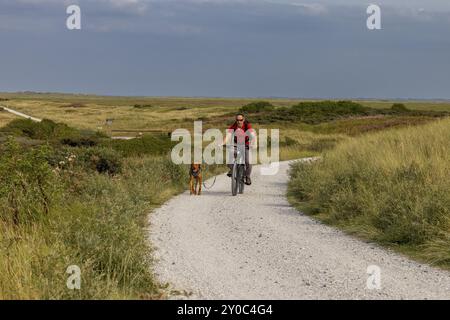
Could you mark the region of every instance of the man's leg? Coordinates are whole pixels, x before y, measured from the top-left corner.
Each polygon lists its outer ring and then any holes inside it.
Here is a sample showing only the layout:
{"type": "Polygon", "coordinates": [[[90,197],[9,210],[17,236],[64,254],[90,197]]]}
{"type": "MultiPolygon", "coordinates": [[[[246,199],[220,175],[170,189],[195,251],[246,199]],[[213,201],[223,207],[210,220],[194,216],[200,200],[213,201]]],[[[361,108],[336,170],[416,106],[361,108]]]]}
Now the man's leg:
{"type": "Polygon", "coordinates": [[[234,149],[234,151],[233,155],[230,154],[228,161],[227,167],[229,168],[229,172],[227,174],[228,177],[232,177],[232,172],[234,164],[233,165],[234,160],[236,157],[236,149],[234,149]]]}
{"type": "Polygon", "coordinates": [[[245,158],[246,170],[245,175],[250,185],[251,183],[250,177],[251,175],[252,169],[252,165],[250,159],[250,152],[249,148],[246,148],[245,151],[245,158]]]}
{"type": "Polygon", "coordinates": [[[229,173],[228,171],[227,176],[231,177],[232,176],[233,164],[229,164],[227,165],[229,169],[229,173]]]}

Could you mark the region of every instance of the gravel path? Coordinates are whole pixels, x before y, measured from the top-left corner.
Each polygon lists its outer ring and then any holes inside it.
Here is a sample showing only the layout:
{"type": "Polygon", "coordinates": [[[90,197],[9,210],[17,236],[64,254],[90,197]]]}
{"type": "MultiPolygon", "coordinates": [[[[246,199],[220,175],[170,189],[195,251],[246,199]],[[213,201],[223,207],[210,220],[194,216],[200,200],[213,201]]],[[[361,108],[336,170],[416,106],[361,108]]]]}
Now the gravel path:
{"type": "Polygon", "coordinates": [[[433,299],[450,299],[450,273],[417,263],[372,244],[363,242],[315,221],[292,208],[285,198],[288,162],[281,162],[279,175],[273,176],[261,176],[258,167],[254,168],[253,185],[245,188],[245,195],[231,196],[229,178],[224,175],[219,176],[214,187],[198,197],[185,193],[174,198],[150,215],[151,224],[149,238],[155,249],[155,275],[160,281],[169,283],[171,288],[192,293],[191,298],[210,299],[433,299]],[[369,290],[367,286],[367,268],[372,265],[380,267],[381,288],[369,290]]]}
{"type": "Polygon", "coordinates": [[[42,120],[43,119],[36,118],[25,114],[8,108],[3,106],[0,106],[0,108],[1,108],[5,111],[21,117],[23,118],[30,119],[33,121],[37,122],[41,122],[42,120]]]}

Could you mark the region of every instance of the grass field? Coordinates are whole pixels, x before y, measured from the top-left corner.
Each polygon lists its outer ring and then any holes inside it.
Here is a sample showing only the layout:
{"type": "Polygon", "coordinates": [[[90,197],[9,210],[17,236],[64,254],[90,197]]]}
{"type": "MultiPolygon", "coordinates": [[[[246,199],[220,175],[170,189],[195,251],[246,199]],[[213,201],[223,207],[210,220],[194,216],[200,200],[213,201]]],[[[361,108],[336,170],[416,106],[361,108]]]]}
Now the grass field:
{"type": "MultiPolygon", "coordinates": [[[[338,225],[347,226],[338,215],[355,214],[355,230],[366,230],[371,235],[385,235],[384,243],[393,244],[396,226],[389,227],[396,217],[376,222],[385,228],[379,233],[373,223],[378,202],[369,192],[381,192],[367,188],[367,193],[356,194],[351,183],[364,174],[391,185],[384,199],[394,207],[397,200],[388,197],[389,193],[400,197],[396,209],[404,209],[414,213],[414,224],[409,222],[405,212],[400,212],[403,235],[413,232],[419,245],[428,247],[424,252],[438,262],[445,265],[446,233],[429,222],[420,224],[421,220],[445,210],[447,185],[434,179],[447,178],[446,163],[438,143],[445,143],[447,120],[439,120],[450,115],[450,103],[404,101],[405,107],[392,108],[394,101],[317,102],[283,99],[269,99],[264,102],[254,99],[102,97],[98,96],[27,93],[23,94],[0,94],[0,104],[45,120],[41,123],[34,123],[0,111],[0,299],[57,299],[162,298],[165,292],[151,274],[151,249],[145,241],[146,216],[152,209],[186,188],[187,166],[174,166],[167,156],[173,144],[167,134],[177,128],[192,129],[194,120],[202,120],[205,128],[225,128],[233,121],[235,113],[243,108],[255,128],[280,128],[280,158],[284,160],[325,154],[325,159],[316,167],[295,168],[292,189],[296,200],[310,200],[321,211],[319,217],[333,217],[338,225]],[[83,291],[67,291],[65,269],[74,263],[82,268],[83,291]],[[110,140],[111,136],[138,135],[139,131],[145,133],[141,138],[127,141],[110,140]],[[427,197],[427,211],[407,196],[427,197]],[[340,185],[346,183],[336,199],[326,187],[340,185]],[[418,173],[422,174],[416,194],[412,184],[418,173]],[[400,159],[417,160],[417,168],[401,162],[400,159]],[[441,231],[439,238],[422,232],[429,230],[441,231]],[[330,200],[338,203],[332,214],[328,211],[330,200]],[[437,145],[436,149],[425,147],[426,139],[437,145]],[[396,152],[396,143],[401,145],[406,154],[396,152]],[[427,186],[433,186],[435,193],[428,197],[427,186]],[[426,156],[435,159],[427,167],[426,156]],[[403,176],[396,174],[401,163],[403,176]],[[393,186],[400,186],[398,194],[393,191],[393,186]],[[383,174],[376,177],[382,163],[383,174]],[[371,157],[378,150],[384,150],[376,157],[371,157]],[[106,119],[113,119],[111,125],[106,125],[106,119]],[[161,131],[147,134],[145,130],[161,131]],[[332,175],[342,169],[341,175],[332,175]],[[127,133],[119,130],[135,130],[127,133]]],[[[210,166],[206,176],[224,172],[224,166],[210,166]]],[[[448,224],[439,217],[436,221],[447,228],[448,224]]],[[[418,249],[414,245],[401,248],[418,249]]]]}
{"type": "MultiPolygon", "coordinates": [[[[135,130],[156,129],[171,131],[176,128],[189,125],[195,120],[216,118],[223,123],[233,118],[226,114],[238,111],[244,105],[261,99],[185,98],[173,98],[117,97],[88,96],[84,95],[46,94],[0,94],[0,98],[9,99],[0,103],[13,109],[40,118],[45,118],[64,123],[78,128],[109,131],[131,129],[135,130]],[[107,119],[114,119],[111,127],[105,125],[107,119]]],[[[404,103],[410,110],[433,111],[445,111],[450,112],[450,102],[429,102],[405,101],[404,103]]],[[[361,105],[378,109],[389,109],[396,101],[358,101],[361,105]]],[[[288,107],[303,101],[292,99],[263,99],[278,107],[288,107]]]]}
{"type": "Polygon", "coordinates": [[[2,127],[4,126],[13,120],[18,118],[16,116],[10,113],[0,110],[0,127],[2,127]]]}
{"type": "Polygon", "coordinates": [[[356,138],[350,138],[331,151],[325,153],[322,161],[312,165],[297,164],[293,166],[289,193],[292,201],[304,211],[327,223],[336,225],[351,233],[366,239],[386,245],[424,261],[450,269],[450,119],[444,119],[424,126],[405,128],[398,130],[390,130],[356,138]]]}

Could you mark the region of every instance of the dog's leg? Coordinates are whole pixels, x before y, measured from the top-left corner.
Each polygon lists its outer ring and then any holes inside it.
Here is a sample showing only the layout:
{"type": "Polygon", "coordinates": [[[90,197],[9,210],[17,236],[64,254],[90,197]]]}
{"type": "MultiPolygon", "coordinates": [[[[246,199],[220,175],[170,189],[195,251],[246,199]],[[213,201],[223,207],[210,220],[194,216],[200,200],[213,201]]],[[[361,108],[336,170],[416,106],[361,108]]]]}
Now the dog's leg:
{"type": "Polygon", "coordinates": [[[199,189],[197,194],[200,195],[201,195],[202,187],[202,177],[201,175],[198,177],[199,189]]]}
{"type": "Polygon", "coordinates": [[[194,195],[197,195],[197,189],[198,181],[198,177],[195,177],[194,191],[194,195]]]}
{"type": "Polygon", "coordinates": [[[194,194],[194,180],[192,176],[190,178],[190,183],[189,181],[190,187],[190,193],[191,195],[194,194]]]}

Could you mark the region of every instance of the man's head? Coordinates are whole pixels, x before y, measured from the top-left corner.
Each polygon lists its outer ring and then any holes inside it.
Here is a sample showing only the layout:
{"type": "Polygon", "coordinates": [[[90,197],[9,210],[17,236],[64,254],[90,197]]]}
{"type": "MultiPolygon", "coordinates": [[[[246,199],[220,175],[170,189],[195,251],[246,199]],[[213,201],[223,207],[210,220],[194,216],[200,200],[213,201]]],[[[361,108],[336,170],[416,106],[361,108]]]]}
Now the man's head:
{"type": "Polygon", "coordinates": [[[237,114],[236,117],[236,121],[237,125],[239,128],[243,128],[244,127],[245,119],[244,115],[242,114],[237,114]]]}

